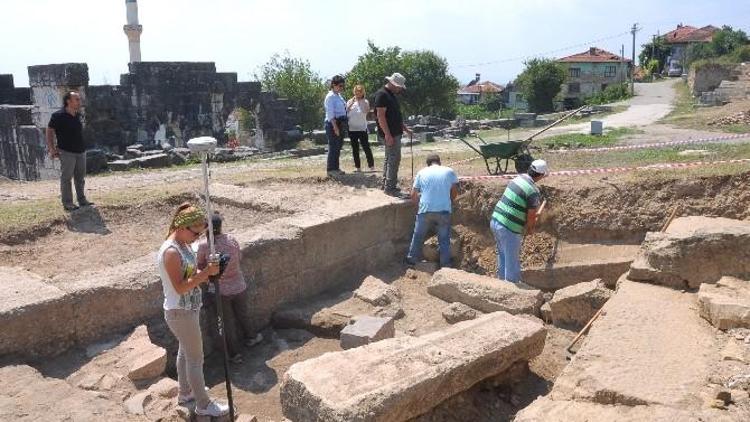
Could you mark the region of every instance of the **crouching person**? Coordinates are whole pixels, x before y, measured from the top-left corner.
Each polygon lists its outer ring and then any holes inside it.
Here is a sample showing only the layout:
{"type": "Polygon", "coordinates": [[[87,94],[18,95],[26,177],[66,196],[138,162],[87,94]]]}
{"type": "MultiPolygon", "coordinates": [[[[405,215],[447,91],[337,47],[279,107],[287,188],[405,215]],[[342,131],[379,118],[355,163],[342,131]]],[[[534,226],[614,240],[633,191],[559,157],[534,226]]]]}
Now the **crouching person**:
{"type": "MultiPolygon", "coordinates": [[[[233,362],[237,364],[242,363],[242,352],[243,344],[249,347],[262,341],[262,335],[258,333],[255,337],[250,322],[251,317],[249,306],[248,287],[241,269],[242,256],[240,246],[233,236],[223,233],[223,219],[219,213],[215,213],[212,217],[215,247],[216,253],[229,255],[230,259],[220,279],[220,293],[224,318],[223,322],[227,343],[228,354],[233,362]]],[[[215,286],[209,283],[206,304],[210,334],[217,348],[221,347],[221,338],[218,332],[215,286]]],[[[197,262],[200,269],[207,263],[210,252],[207,239],[205,237],[197,244],[197,262]]]]}
{"type": "Polygon", "coordinates": [[[418,208],[414,231],[406,261],[410,266],[422,259],[422,251],[425,235],[434,228],[437,233],[439,249],[440,267],[451,267],[450,237],[451,225],[452,201],[458,196],[458,179],[453,169],[441,165],[440,157],[436,154],[429,154],[426,159],[427,167],[419,171],[415,177],[411,194],[412,200],[418,208]]]}

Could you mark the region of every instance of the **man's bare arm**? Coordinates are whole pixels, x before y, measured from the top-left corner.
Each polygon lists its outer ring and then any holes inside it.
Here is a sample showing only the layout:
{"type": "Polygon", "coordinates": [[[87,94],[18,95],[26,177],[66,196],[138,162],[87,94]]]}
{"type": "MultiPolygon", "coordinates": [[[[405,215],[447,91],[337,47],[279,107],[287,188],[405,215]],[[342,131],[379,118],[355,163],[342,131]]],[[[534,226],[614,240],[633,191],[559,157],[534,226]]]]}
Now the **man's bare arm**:
{"type": "Polygon", "coordinates": [[[48,151],[48,153],[52,159],[59,155],[55,143],[55,134],[54,129],[48,127],[45,132],[48,151]]]}

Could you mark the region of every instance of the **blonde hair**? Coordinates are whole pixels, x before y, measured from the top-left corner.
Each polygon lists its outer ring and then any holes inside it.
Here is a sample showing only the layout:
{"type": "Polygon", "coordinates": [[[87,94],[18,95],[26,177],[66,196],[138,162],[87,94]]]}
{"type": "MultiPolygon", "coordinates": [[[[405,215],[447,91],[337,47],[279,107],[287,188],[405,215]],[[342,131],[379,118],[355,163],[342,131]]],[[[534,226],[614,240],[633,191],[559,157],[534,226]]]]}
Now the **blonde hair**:
{"type": "Polygon", "coordinates": [[[205,216],[202,210],[189,202],[185,202],[178,206],[173,215],[167,233],[167,238],[175,231],[180,228],[188,227],[203,219],[205,222],[205,216]]]}
{"type": "Polygon", "coordinates": [[[364,87],[362,84],[358,84],[354,86],[353,91],[352,91],[354,96],[356,97],[357,93],[357,91],[361,90],[362,92],[363,97],[366,96],[366,92],[364,87]]]}

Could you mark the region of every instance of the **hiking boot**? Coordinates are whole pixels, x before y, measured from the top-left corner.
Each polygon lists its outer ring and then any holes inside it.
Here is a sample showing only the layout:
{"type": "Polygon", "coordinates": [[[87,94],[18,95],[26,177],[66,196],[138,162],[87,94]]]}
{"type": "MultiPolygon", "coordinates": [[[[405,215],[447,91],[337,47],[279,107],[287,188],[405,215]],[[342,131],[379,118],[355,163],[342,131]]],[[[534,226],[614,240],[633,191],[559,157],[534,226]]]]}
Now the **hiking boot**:
{"type": "Polygon", "coordinates": [[[229,413],[229,409],[228,405],[217,402],[212,399],[206,407],[202,409],[196,406],[195,411],[197,415],[205,416],[218,417],[226,415],[229,413]]]}
{"type": "Polygon", "coordinates": [[[64,205],[64,210],[70,212],[74,211],[79,209],[80,207],[76,205],[64,205]]]}
{"type": "Polygon", "coordinates": [[[82,207],[90,206],[94,205],[94,203],[89,201],[85,199],[81,201],[79,201],[79,206],[82,207]]]}
{"type": "Polygon", "coordinates": [[[393,189],[388,188],[384,190],[384,193],[389,196],[401,198],[402,196],[403,198],[403,194],[401,190],[397,188],[393,188],[393,189]]]}

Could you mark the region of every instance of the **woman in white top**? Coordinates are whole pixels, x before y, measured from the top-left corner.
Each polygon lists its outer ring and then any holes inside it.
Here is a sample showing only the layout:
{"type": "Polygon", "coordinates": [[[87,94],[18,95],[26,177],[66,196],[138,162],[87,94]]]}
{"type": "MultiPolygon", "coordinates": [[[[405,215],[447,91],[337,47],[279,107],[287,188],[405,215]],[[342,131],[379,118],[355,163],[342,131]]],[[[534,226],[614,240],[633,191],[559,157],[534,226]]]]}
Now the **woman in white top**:
{"type": "Polygon", "coordinates": [[[356,85],[353,90],[354,97],[347,102],[347,112],[349,128],[349,133],[355,166],[357,172],[361,172],[361,165],[359,151],[360,143],[365,153],[368,166],[370,171],[374,171],[374,161],[372,152],[369,144],[369,140],[367,128],[367,116],[370,111],[369,103],[365,96],[365,90],[363,85],[356,85]]]}
{"type": "Polygon", "coordinates": [[[202,304],[200,285],[208,281],[210,276],[219,274],[219,266],[215,263],[208,263],[205,269],[199,270],[196,265],[196,257],[190,244],[199,238],[206,228],[206,219],[203,211],[187,202],[177,208],[171,221],[167,236],[157,255],[157,262],[165,299],[163,307],[167,324],[180,343],[177,358],[177,370],[179,386],[178,403],[182,404],[196,400],[196,414],[218,417],[228,413],[228,406],[209,399],[206,389],[203,368],[203,344],[199,321],[199,315],[202,304]]]}

